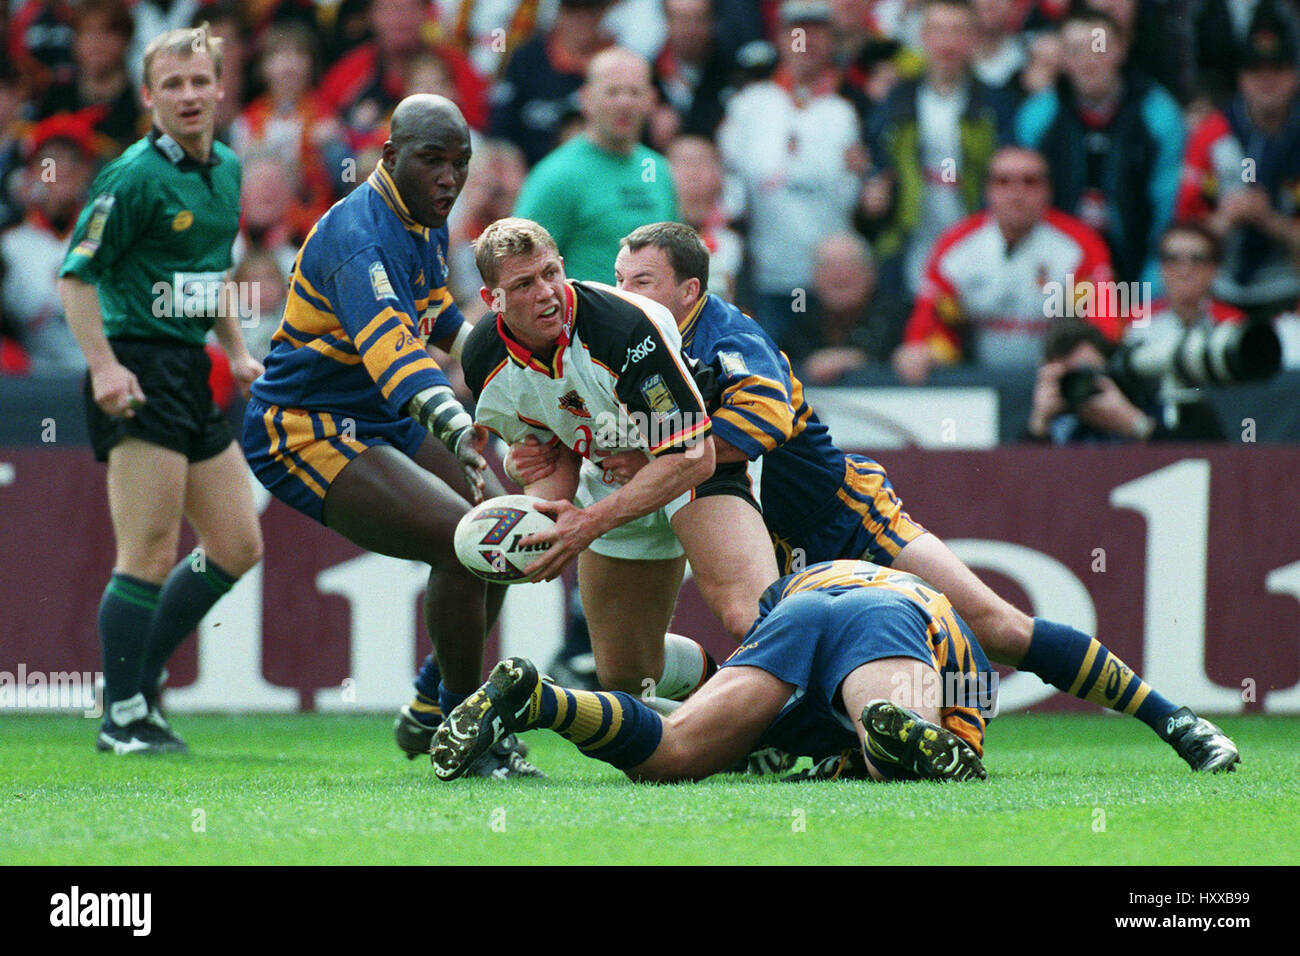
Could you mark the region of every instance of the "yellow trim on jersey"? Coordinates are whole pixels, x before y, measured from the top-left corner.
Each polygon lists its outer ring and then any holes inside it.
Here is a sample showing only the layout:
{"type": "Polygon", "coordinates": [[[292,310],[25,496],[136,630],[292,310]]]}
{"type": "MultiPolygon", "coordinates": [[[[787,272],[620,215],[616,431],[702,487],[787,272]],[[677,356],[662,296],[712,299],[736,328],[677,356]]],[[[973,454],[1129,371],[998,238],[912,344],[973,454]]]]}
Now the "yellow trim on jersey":
{"type": "Polygon", "coordinates": [[[346,365],[353,365],[362,363],[362,357],[357,352],[345,352],[317,337],[304,346],[319,353],[323,356],[346,365]]]}
{"type": "MultiPolygon", "coordinates": [[[[327,489],[323,487],[307,472],[295,463],[290,452],[303,441],[314,440],[314,433],[309,416],[304,413],[294,413],[271,406],[263,417],[264,424],[271,439],[269,453],[293,475],[306,485],[314,494],[323,499],[327,489]],[[279,424],[285,435],[285,444],[281,446],[274,416],[281,412],[279,424]]],[[[315,464],[308,461],[315,468],[315,464]]]]}
{"type": "Polygon", "coordinates": [[[381,159],[367,180],[367,184],[376,190],[384,201],[394,212],[402,224],[407,230],[427,239],[429,230],[417,222],[410,213],[401,197],[397,188],[381,159]]]}
{"type": "Polygon", "coordinates": [[[707,432],[711,427],[711,420],[705,416],[704,420],[673,435],[648,450],[653,457],[669,447],[686,443],[691,439],[707,432]]]}

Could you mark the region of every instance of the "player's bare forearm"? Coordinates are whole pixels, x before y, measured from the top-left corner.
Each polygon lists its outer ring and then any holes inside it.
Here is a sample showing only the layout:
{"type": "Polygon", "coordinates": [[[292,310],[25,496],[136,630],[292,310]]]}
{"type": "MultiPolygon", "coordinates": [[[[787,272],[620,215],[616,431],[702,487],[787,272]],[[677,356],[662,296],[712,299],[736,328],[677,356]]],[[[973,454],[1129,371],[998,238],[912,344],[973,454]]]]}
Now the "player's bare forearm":
{"type": "Polygon", "coordinates": [[[232,364],[248,360],[252,357],[248,351],[242,335],[240,317],[236,314],[221,314],[214,320],[213,332],[218,342],[232,364]]]}
{"type": "Polygon", "coordinates": [[[560,445],[560,452],[553,472],[545,477],[524,486],[524,492],[549,501],[562,500],[572,500],[577,490],[582,459],[571,449],[560,445]]]}
{"type": "Polygon", "coordinates": [[[91,372],[115,364],[117,360],[109,345],[103,329],[103,319],[99,303],[97,287],[72,276],[66,276],[58,279],[58,292],[69,328],[81,349],[91,372]]]}
{"type": "Polygon", "coordinates": [[[526,540],[524,544],[549,543],[550,549],[525,569],[532,581],[546,581],[558,577],[568,565],[597,538],[609,531],[664,506],[711,476],[716,465],[710,437],[685,453],[665,454],[651,461],[617,492],[581,510],[567,501],[553,499],[539,509],[555,518],[556,524],[553,529],[526,540]]]}
{"type": "Polygon", "coordinates": [[[664,506],[711,476],[716,466],[715,440],[710,436],[684,453],[664,454],[651,460],[625,485],[616,493],[590,506],[587,510],[598,520],[602,534],[664,506]]]}

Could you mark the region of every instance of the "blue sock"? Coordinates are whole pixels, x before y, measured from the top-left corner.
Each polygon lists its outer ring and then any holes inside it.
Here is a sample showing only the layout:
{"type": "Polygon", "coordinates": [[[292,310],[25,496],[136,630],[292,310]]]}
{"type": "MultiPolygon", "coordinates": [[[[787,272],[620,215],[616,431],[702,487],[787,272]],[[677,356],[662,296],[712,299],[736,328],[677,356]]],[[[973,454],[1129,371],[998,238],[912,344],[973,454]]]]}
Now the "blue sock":
{"type": "Polygon", "coordinates": [[[414,683],[415,691],[414,699],[408,706],[410,711],[417,721],[429,727],[436,727],[441,723],[444,711],[439,702],[439,690],[441,682],[441,676],[435,655],[431,654],[425,657],[414,683]]]}
{"type": "Polygon", "coordinates": [[[1035,674],[1051,685],[1074,696],[1135,717],[1145,723],[1163,737],[1165,718],[1179,708],[1158,693],[1096,639],[1068,626],[1035,617],[1031,645],[1017,669],[1035,674]]]}
{"type": "Polygon", "coordinates": [[[104,670],[104,703],[106,714],[112,704],[130,698],[139,693],[149,631],[159,599],[160,586],[120,572],[114,572],[103,594],[98,613],[98,625],[104,670]]]}
{"type": "Polygon", "coordinates": [[[529,714],[529,726],[552,730],[575,744],[587,756],[604,761],[621,770],[633,768],[648,760],[658,747],[663,734],[663,724],[661,716],[632,695],[622,692],[593,692],[560,688],[545,682],[539,682],[529,714]]]}

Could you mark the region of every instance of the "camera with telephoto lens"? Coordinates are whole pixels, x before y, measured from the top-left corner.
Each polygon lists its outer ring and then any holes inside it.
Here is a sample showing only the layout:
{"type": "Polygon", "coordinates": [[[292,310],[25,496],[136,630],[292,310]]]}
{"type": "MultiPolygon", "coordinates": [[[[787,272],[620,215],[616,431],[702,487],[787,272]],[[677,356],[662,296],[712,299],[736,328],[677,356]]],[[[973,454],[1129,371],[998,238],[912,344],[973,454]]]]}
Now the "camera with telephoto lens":
{"type": "Polygon", "coordinates": [[[1206,385],[1227,385],[1266,380],[1278,372],[1281,366],[1281,343],[1270,322],[1259,321],[1240,324],[1220,324],[1212,327],[1196,326],[1178,334],[1120,347],[1112,357],[1109,366],[1112,376],[1160,381],[1168,386],[1165,390],[1192,389],[1206,385]]]}

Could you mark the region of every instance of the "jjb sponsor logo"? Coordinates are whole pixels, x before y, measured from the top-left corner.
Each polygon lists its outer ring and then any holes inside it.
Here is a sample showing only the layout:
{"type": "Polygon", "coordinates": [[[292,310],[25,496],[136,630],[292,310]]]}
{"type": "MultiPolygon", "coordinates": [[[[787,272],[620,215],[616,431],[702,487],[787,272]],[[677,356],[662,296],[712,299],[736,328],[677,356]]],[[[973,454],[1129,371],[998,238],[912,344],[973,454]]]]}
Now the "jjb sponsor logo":
{"type": "Polygon", "coordinates": [[[647,335],[642,342],[628,349],[624,365],[620,371],[626,370],[630,365],[640,361],[653,352],[656,348],[656,344],[652,337],[647,335]]]}
{"type": "Polygon", "coordinates": [[[51,898],[50,926],[76,928],[122,927],[130,928],[134,936],[148,936],[151,931],[151,893],[82,893],[77,885],[73,885],[68,893],[56,893],[51,898]]]}

